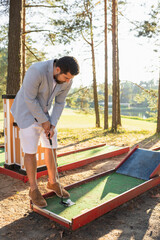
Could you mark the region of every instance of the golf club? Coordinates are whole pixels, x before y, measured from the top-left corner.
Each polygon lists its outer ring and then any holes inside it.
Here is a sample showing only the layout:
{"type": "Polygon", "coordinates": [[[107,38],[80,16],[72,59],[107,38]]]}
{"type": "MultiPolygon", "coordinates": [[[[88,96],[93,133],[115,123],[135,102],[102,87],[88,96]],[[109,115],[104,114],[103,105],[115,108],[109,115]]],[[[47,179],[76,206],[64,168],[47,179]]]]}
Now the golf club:
{"type": "Polygon", "coordinates": [[[49,141],[51,148],[53,156],[55,166],[56,172],[56,176],[59,183],[61,195],[62,197],[61,198],[61,202],[59,203],[66,207],[69,207],[75,204],[75,203],[71,201],[71,199],[64,200],[62,192],[62,190],[59,180],[59,176],[57,168],[57,163],[56,162],[55,155],[52,144],[52,139],[50,139],[50,134],[47,136],[49,137],[49,141]]]}

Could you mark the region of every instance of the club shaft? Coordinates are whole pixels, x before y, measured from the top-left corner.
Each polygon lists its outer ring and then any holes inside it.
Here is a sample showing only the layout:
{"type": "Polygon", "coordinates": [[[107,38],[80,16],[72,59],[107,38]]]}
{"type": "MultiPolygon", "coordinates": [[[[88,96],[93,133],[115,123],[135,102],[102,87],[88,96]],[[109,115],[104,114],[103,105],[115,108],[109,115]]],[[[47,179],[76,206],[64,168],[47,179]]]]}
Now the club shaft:
{"type": "Polygon", "coordinates": [[[59,179],[59,175],[57,167],[56,159],[52,144],[52,141],[49,137],[50,146],[51,144],[51,149],[54,161],[55,168],[56,172],[56,177],[58,181],[60,189],[60,190],[62,197],[61,199],[63,200],[63,197],[61,185],[59,179]]]}

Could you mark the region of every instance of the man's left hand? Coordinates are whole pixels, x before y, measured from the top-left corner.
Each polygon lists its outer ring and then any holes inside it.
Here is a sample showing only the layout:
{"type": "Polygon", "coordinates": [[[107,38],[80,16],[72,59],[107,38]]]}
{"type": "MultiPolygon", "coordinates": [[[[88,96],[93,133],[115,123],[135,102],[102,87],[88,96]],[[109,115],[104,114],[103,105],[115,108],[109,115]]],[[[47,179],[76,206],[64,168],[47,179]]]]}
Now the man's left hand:
{"type": "Polygon", "coordinates": [[[52,139],[51,138],[53,137],[54,133],[55,126],[52,125],[50,129],[48,138],[52,139]]]}

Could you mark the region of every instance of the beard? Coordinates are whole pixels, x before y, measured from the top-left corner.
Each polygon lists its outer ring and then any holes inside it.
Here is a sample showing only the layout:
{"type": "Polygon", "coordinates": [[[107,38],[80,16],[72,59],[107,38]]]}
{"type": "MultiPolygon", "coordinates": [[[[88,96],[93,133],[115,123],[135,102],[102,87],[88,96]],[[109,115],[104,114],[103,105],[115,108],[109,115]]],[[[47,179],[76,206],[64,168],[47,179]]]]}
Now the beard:
{"type": "Polygon", "coordinates": [[[55,80],[57,84],[63,84],[65,82],[58,80],[58,76],[61,74],[56,74],[54,77],[55,80]]]}

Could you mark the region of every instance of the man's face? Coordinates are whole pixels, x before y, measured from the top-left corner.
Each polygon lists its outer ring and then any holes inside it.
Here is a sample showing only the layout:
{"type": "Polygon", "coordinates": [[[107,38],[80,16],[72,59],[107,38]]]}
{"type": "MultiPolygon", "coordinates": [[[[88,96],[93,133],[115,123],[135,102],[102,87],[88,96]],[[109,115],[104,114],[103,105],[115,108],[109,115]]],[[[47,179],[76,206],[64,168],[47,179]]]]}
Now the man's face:
{"type": "Polygon", "coordinates": [[[55,75],[54,76],[55,81],[59,84],[63,84],[64,82],[68,82],[69,83],[71,79],[73,79],[74,76],[69,73],[70,72],[65,73],[61,73],[60,69],[59,68],[55,69],[57,70],[55,75]]]}

